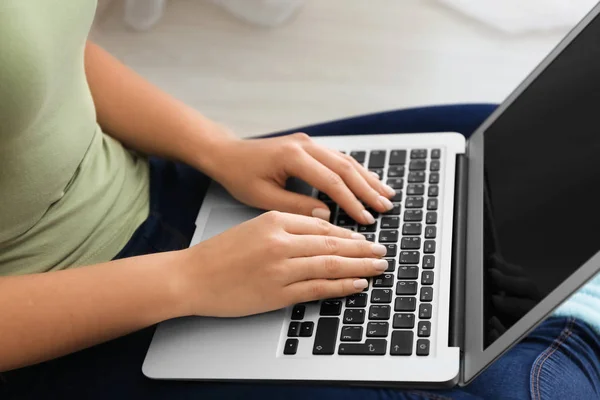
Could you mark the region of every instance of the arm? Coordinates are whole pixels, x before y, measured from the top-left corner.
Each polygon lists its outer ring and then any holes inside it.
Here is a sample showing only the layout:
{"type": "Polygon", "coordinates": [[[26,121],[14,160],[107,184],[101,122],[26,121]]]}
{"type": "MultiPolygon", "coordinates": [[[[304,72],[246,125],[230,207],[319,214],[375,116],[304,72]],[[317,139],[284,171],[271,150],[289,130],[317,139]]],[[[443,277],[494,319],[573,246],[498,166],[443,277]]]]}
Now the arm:
{"type": "Polygon", "coordinates": [[[178,275],[167,269],[179,261],[180,253],[173,252],[125,259],[76,269],[20,276],[0,277],[0,371],[9,370],[60,356],[102,342],[106,341],[164,320],[182,315],[183,311],[178,275]]]}
{"type": "Polygon", "coordinates": [[[233,135],[221,126],[203,116],[198,112],[152,85],[100,47],[88,41],[85,53],[85,67],[87,79],[95,104],[98,122],[108,134],[130,147],[146,153],[180,161],[197,168],[209,174],[214,169],[213,165],[217,147],[225,141],[234,139],[233,135]]]}

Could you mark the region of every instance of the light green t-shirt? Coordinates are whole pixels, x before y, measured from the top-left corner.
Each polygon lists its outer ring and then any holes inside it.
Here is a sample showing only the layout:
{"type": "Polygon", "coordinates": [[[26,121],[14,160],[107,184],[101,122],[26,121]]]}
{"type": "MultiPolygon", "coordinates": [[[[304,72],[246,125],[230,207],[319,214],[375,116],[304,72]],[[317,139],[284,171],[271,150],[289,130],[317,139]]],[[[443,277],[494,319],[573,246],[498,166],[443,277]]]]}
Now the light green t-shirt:
{"type": "Polygon", "coordinates": [[[96,122],[95,109],[85,75],[84,62],[84,48],[96,8],[96,0],[0,0],[0,275],[9,275],[42,272],[108,261],[116,255],[149,213],[149,170],[147,160],[125,149],[119,142],[104,134],[96,122]]]}

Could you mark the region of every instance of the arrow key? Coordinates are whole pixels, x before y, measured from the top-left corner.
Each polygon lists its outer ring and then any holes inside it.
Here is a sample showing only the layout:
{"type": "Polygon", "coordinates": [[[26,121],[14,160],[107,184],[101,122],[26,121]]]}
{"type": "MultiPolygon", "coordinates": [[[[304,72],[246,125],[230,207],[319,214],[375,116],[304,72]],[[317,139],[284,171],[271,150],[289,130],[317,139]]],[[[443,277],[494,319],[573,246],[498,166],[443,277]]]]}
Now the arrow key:
{"type": "Polygon", "coordinates": [[[401,356],[408,356],[412,354],[413,342],[413,331],[393,331],[392,336],[390,351],[390,355],[401,356]]]}

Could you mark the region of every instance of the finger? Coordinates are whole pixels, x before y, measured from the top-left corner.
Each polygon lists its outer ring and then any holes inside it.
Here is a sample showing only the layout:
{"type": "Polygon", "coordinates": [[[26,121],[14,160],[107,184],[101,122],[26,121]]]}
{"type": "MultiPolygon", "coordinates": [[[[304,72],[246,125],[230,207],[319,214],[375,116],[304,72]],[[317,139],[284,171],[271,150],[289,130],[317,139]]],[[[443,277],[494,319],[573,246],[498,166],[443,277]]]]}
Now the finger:
{"type": "Polygon", "coordinates": [[[366,240],[365,236],[350,230],[330,224],[329,222],[316,218],[309,217],[301,215],[286,214],[286,216],[283,220],[283,227],[286,232],[296,235],[311,235],[330,236],[347,239],[362,240],[366,240]]]}
{"type": "MultiPolygon", "coordinates": [[[[343,157],[341,153],[335,152],[315,144],[305,146],[306,151],[319,162],[340,176],[348,187],[356,197],[362,200],[376,210],[380,212],[384,212],[393,208],[393,205],[389,199],[383,196],[370,185],[367,181],[357,170],[353,162],[343,157]]],[[[380,186],[378,182],[377,186],[380,186]]]]}
{"type": "Polygon", "coordinates": [[[382,274],[388,267],[388,262],[382,259],[364,258],[349,258],[337,256],[318,256],[314,257],[296,258],[288,261],[286,265],[286,273],[290,283],[314,279],[332,279],[349,278],[357,276],[364,277],[376,276],[382,274]]]}
{"type": "Polygon", "coordinates": [[[300,235],[294,235],[290,241],[289,252],[289,257],[311,257],[325,255],[335,255],[344,257],[363,258],[371,258],[382,257],[386,254],[387,250],[385,246],[365,241],[346,239],[330,236],[300,235]]]}
{"type": "Polygon", "coordinates": [[[347,278],[334,280],[320,279],[313,280],[294,283],[286,287],[286,291],[291,303],[300,303],[329,298],[344,297],[353,294],[362,292],[368,285],[368,280],[359,278],[347,278]]]}
{"type": "Polygon", "coordinates": [[[288,191],[275,184],[267,184],[256,189],[262,194],[261,203],[261,207],[266,209],[279,211],[287,213],[304,215],[305,216],[310,216],[324,220],[329,222],[331,215],[331,210],[326,204],[316,198],[288,191]]]}
{"type": "Polygon", "coordinates": [[[371,171],[370,171],[352,157],[346,154],[342,154],[343,157],[351,162],[354,166],[357,171],[367,182],[367,183],[382,195],[388,198],[394,197],[396,193],[395,189],[382,182],[377,174],[371,171]]]}
{"type": "Polygon", "coordinates": [[[351,216],[355,220],[364,225],[372,225],[375,221],[374,217],[369,213],[346,185],[343,179],[337,174],[322,164],[307,153],[302,152],[294,161],[287,173],[303,180],[320,191],[324,192],[351,216]]]}

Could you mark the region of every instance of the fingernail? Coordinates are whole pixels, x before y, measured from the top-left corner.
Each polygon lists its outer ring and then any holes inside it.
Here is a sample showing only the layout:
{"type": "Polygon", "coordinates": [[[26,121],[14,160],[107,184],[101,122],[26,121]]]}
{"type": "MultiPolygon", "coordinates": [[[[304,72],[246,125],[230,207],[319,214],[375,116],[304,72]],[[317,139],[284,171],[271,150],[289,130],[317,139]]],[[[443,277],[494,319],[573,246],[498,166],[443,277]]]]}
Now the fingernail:
{"type": "Polygon", "coordinates": [[[366,225],[370,225],[376,222],[374,218],[368,211],[364,210],[363,209],[362,213],[365,219],[366,223],[366,225]]]}
{"type": "Polygon", "coordinates": [[[352,233],[351,236],[352,239],[361,240],[366,240],[366,237],[364,235],[357,233],[352,233]]]}
{"type": "Polygon", "coordinates": [[[353,282],[353,286],[357,289],[361,290],[366,288],[368,285],[368,281],[365,279],[358,279],[353,282]]]}
{"type": "Polygon", "coordinates": [[[396,190],[390,186],[386,185],[384,185],[383,188],[386,193],[389,197],[395,196],[396,192],[396,190]]]}
{"type": "Polygon", "coordinates": [[[383,272],[388,269],[388,262],[385,260],[374,260],[373,263],[376,270],[383,272]]]}
{"type": "Polygon", "coordinates": [[[382,206],[387,210],[391,210],[394,207],[392,202],[388,199],[382,196],[379,196],[379,201],[382,206]]]}
{"type": "Polygon", "coordinates": [[[380,179],[378,174],[376,172],[370,171],[371,174],[379,180],[380,179]]]}
{"type": "Polygon", "coordinates": [[[329,221],[331,213],[329,209],[318,208],[314,208],[311,213],[313,217],[329,221]]]}
{"type": "Polygon", "coordinates": [[[370,247],[372,247],[372,251],[374,255],[378,256],[382,256],[386,255],[387,251],[387,248],[384,246],[380,244],[374,244],[370,247]]]}

